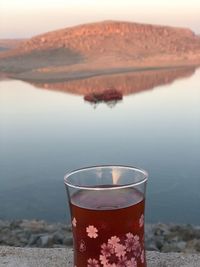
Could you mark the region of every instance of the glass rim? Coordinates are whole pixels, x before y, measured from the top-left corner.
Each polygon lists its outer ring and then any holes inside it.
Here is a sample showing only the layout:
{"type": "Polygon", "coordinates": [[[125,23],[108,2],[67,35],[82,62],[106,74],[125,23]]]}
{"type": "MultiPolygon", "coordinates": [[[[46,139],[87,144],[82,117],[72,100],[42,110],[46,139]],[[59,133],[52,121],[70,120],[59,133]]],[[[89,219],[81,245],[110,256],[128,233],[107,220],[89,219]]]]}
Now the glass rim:
{"type": "Polygon", "coordinates": [[[78,189],[91,190],[117,190],[130,187],[133,186],[137,186],[144,183],[148,180],[148,172],[145,170],[141,168],[133,166],[125,165],[93,165],[95,166],[91,166],[80,168],[67,172],[64,177],[64,184],[70,187],[78,189]],[[143,174],[143,178],[140,180],[136,182],[129,183],[117,186],[113,186],[111,185],[107,187],[103,187],[97,186],[95,187],[91,186],[77,185],[72,183],[68,181],[68,178],[75,174],[86,171],[97,169],[110,169],[114,168],[118,168],[130,170],[139,172],[139,173],[143,174]]]}

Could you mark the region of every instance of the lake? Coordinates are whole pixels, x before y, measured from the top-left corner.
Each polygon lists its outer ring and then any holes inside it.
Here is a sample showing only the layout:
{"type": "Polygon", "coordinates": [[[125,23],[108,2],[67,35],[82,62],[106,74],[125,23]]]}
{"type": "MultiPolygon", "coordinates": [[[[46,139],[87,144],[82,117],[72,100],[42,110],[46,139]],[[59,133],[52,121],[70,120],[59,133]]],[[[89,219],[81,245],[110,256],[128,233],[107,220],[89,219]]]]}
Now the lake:
{"type": "Polygon", "coordinates": [[[184,69],[138,73],[130,73],[89,78],[84,80],[52,83],[31,83],[15,80],[0,80],[0,219],[36,218],[51,221],[69,221],[69,213],[63,180],[63,176],[67,171],[86,166],[104,164],[120,164],[137,166],[146,169],[149,173],[149,178],[147,190],[146,215],[146,222],[170,222],[200,224],[200,218],[199,206],[200,198],[200,69],[190,68],[184,69]],[[94,89],[105,88],[112,85],[123,92],[123,100],[115,103],[99,103],[95,105],[83,100],[83,96],[94,89]]]}

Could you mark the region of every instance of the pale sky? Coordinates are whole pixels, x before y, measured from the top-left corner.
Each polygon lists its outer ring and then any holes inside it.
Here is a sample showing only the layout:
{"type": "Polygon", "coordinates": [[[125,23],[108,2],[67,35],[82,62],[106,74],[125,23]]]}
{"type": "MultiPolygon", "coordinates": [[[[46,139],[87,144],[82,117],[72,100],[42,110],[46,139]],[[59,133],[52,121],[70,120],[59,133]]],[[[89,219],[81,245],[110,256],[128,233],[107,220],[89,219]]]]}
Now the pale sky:
{"type": "Polygon", "coordinates": [[[200,34],[200,0],[115,0],[0,0],[0,38],[20,38],[29,37],[49,31],[83,23],[106,20],[120,20],[136,22],[140,22],[156,24],[174,26],[186,27],[191,29],[198,34],[200,34]]]}

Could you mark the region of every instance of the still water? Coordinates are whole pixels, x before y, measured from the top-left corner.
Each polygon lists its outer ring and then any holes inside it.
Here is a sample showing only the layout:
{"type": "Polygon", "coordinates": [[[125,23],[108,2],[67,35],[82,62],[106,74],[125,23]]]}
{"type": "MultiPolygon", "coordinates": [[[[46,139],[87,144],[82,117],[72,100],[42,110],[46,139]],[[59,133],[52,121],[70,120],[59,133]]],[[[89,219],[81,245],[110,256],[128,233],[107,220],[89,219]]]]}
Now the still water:
{"type": "Polygon", "coordinates": [[[149,180],[147,189],[146,222],[172,222],[200,224],[200,218],[200,102],[200,69],[185,70],[134,74],[106,76],[71,82],[48,84],[33,84],[15,80],[0,80],[0,219],[32,218],[43,219],[51,221],[64,221],[69,220],[69,215],[63,179],[64,174],[70,170],[90,165],[105,164],[119,164],[132,165],[144,168],[149,172],[149,180]],[[124,94],[122,101],[110,104],[102,103],[94,105],[84,101],[83,96],[93,88],[104,87],[113,86],[121,90],[124,94]]]}

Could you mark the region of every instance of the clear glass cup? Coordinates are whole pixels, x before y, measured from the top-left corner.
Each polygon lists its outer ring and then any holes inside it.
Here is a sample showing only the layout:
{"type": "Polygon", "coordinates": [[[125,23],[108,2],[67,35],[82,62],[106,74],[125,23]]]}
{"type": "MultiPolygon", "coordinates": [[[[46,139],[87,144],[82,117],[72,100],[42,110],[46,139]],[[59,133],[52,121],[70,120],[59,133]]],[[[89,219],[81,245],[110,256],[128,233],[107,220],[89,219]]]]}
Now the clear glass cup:
{"type": "Polygon", "coordinates": [[[74,267],[146,267],[145,249],[144,242],[144,219],[145,197],[145,191],[148,175],[146,171],[138,168],[126,166],[95,166],[76,170],[65,175],[64,180],[68,196],[72,221],[73,240],[74,250],[74,267]]]}

